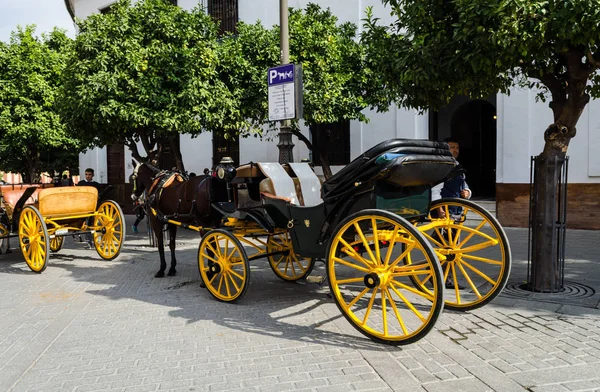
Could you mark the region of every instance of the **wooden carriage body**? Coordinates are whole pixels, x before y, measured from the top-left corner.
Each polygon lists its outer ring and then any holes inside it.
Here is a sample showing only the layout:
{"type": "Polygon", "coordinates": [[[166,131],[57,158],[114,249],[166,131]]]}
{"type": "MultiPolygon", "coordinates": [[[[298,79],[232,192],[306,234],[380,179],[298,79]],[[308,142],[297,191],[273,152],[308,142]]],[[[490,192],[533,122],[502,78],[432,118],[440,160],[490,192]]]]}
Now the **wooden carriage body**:
{"type": "Polygon", "coordinates": [[[7,240],[11,237],[19,237],[19,246],[29,267],[35,272],[42,272],[46,267],[50,252],[57,252],[62,248],[65,235],[90,235],[91,242],[102,259],[111,260],[119,255],[125,236],[124,217],[120,207],[115,202],[108,200],[99,204],[98,188],[89,186],[73,187],[54,187],[50,184],[18,185],[3,186],[0,210],[0,239],[7,240]]]}

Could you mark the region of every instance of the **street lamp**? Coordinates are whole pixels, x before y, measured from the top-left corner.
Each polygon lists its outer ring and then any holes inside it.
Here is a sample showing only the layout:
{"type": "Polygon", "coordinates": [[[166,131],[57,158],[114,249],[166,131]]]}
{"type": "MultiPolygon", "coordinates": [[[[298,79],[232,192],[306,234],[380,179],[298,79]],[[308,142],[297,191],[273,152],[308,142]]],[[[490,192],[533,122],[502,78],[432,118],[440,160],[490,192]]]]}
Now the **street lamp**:
{"type": "MultiPolygon", "coordinates": [[[[279,149],[279,163],[284,163],[293,162],[293,149],[294,145],[292,141],[292,134],[289,119],[281,121],[279,136],[279,142],[277,145],[279,149]]],[[[289,38],[288,15],[288,0],[280,0],[280,40],[281,64],[289,64],[289,38]]]]}

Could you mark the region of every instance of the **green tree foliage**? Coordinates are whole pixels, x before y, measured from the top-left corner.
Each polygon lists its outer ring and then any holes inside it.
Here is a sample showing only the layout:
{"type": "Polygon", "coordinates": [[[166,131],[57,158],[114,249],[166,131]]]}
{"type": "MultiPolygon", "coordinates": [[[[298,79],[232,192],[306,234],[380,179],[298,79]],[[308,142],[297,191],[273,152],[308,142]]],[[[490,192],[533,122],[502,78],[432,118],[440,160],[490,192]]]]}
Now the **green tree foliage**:
{"type": "Polygon", "coordinates": [[[63,31],[56,30],[40,39],[35,36],[35,26],[28,26],[12,33],[9,44],[0,42],[0,170],[20,173],[26,182],[38,181],[41,171],[63,170],[66,165],[76,170],[78,164],[79,142],[70,137],[55,108],[55,103],[66,58],[70,45],[70,40],[63,31]]]}
{"type": "MultiPolygon", "coordinates": [[[[304,86],[303,97],[304,110],[303,119],[306,126],[334,123],[349,120],[369,121],[363,110],[374,105],[386,109],[390,100],[384,91],[368,89],[375,71],[371,68],[366,55],[365,47],[358,42],[356,25],[349,23],[339,23],[335,15],[315,4],[309,4],[303,9],[290,8],[289,19],[290,53],[290,62],[302,65],[304,86]]],[[[252,93],[253,108],[255,117],[267,122],[267,89],[265,81],[267,68],[279,64],[279,26],[267,30],[259,24],[251,25],[239,23],[236,39],[245,59],[250,62],[255,73],[252,78],[253,84],[248,88],[252,93]]],[[[302,135],[295,124],[292,132],[312,150],[312,145],[308,139],[302,135]]],[[[325,154],[321,154],[325,172],[329,170],[325,154]]]]}
{"type": "Polygon", "coordinates": [[[600,98],[600,0],[429,0],[416,1],[402,0],[382,0],[391,7],[396,22],[390,26],[380,26],[369,12],[366,23],[366,32],[363,39],[374,62],[381,64],[381,85],[389,89],[397,101],[406,106],[423,109],[439,107],[447,103],[456,94],[482,97],[499,92],[507,93],[515,86],[539,88],[541,100],[549,99],[554,120],[544,132],[545,146],[536,164],[534,212],[532,211],[535,244],[532,251],[532,275],[537,277],[546,276],[533,283],[535,290],[547,291],[552,287],[558,287],[558,274],[549,274],[549,270],[557,271],[556,265],[557,243],[553,225],[556,218],[557,161],[560,168],[570,141],[576,134],[576,125],[590,98],[600,98]]]}
{"type": "Polygon", "coordinates": [[[177,134],[197,135],[205,131],[216,130],[227,133],[257,131],[247,119],[240,103],[240,94],[222,79],[222,61],[234,62],[219,42],[216,24],[200,7],[188,12],[163,0],[144,0],[131,5],[129,0],[122,0],[112,6],[110,13],[93,15],[84,21],[78,21],[79,33],[74,44],[74,53],[66,73],[61,109],[68,125],[89,146],[101,146],[113,143],[123,143],[130,147],[136,160],[144,160],[160,155],[159,141],[170,143],[179,168],[184,170],[178,143],[174,143],[177,134]],[[135,144],[139,141],[144,147],[146,156],[142,156],[135,144]]]}
{"type": "Polygon", "coordinates": [[[392,14],[398,18],[392,26],[381,26],[369,13],[363,38],[371,57],[379,61],[383,84],[392,91],[396,100],[406,106],[422,109],[435,108],[446,104],[456,94],[484,97],[499,92],[508,93],[513,86],[536,87],[542,91],[540,99],[550,98],[555,122],[546,134],[546,151],[555,150],[556,154],[565,153],[570,139],[576,134],[576,124],[580,114],[590,97],[600,97],[600,74],[596,72],[600,63],[600,2],[596,0],[578,0],[568,1],[546,0],[427,0],[416,2],[405,0],[384,0],[392,9],[392,14]]]}

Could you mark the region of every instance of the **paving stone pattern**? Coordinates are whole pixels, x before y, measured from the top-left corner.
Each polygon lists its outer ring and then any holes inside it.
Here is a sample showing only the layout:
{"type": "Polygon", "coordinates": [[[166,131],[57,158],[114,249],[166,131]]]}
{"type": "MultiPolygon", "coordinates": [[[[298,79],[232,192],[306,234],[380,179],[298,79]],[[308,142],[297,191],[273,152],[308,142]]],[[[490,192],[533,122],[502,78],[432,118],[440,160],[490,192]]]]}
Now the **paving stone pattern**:
{"type": "MultiPolygon", "coordinates": [[[[18,252],[0,257],[0,391],[28,392],[41,391],[328,391],[600,391],[600,312],[597,299],[585,302],[584,306],[503,296],[483,308],[467,313],[445,311],[430,335],[415,344],[393,348],[372,342],[355,331],[337,309],[325,286],[309,283],[288,283],[276,278],[265,261],[252,262],[252,284],[240,304],[219,303],[200,287],[196,261],[199,240],[189,233],[178,241],[178,276],[156,280],[153,276],[159,265],[156,250],[146,247],[144,234],[130,235],[120,257],[110,262],[103,261],[93,252],[69,239],[61,252],[52,255],[47,269],[41,275],[30,272],[18,252]]],[[[566,274],[600,293],[600,261],[594,250],[600,239],[600,232],[569,231],[566,274]]],[[[515,262],[511,280],[526,277],[527,230],[507,229],[515,262]]],[[[324,273],[321,262],[313,274],[324,273]]]]}

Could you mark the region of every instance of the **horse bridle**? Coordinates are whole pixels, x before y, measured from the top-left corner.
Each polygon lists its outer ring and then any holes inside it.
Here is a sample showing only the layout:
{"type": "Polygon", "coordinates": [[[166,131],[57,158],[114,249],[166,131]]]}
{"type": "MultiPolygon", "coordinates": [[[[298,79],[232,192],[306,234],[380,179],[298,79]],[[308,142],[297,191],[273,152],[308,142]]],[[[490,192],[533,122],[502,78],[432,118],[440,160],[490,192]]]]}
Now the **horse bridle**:
{"type": "Polygon", "coordinates": [[[131,178],[133,181],[133,192],[131,196],[132,200],[135,201],[141,196],[141,192],[140,195],[137,195],[137,181],[139,168],[144,164],[142,163],[138,163],[134,169],[133,174],[132,172],[131,178]]]}

